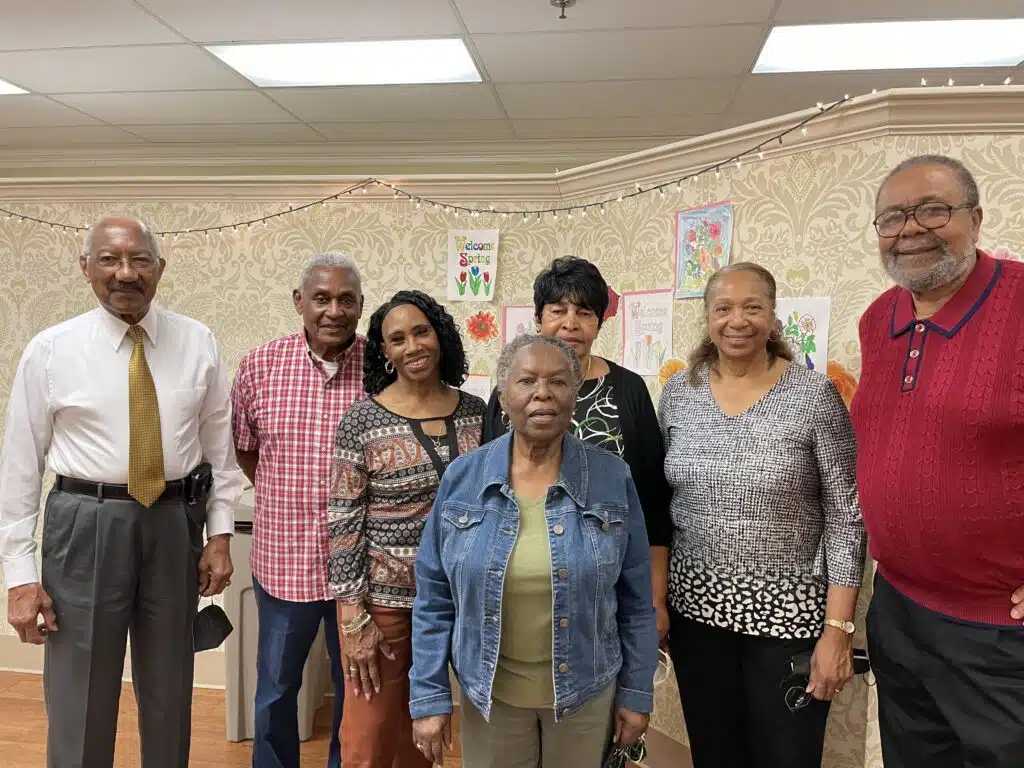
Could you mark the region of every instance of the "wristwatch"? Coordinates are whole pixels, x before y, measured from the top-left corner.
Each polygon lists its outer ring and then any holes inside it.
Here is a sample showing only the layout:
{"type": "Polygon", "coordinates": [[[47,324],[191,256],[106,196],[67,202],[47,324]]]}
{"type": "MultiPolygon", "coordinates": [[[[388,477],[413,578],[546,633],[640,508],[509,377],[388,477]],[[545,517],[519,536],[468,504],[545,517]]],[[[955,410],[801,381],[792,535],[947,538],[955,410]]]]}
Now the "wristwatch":
{"type": "Polygon", "coordinates": [[[841,630],[847,634],[854,634],[856,628],[854,623],[850,621],[842,621],[835,619],[826,619],[824,624],[841,630]]]}

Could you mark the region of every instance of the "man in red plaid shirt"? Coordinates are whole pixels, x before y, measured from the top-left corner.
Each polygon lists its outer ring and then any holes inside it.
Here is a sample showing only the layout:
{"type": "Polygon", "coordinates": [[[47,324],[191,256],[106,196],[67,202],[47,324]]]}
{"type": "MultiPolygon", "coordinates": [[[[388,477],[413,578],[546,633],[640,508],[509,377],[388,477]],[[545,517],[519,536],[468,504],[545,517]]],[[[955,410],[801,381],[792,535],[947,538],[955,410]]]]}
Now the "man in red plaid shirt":
{"type": "Polygon", "coordinates": [[[330,468],[337,425],[351,404],[365,396],[362,381],[365,338],[355,333],[363,308],[360,274],[356,264],[346,255],[331,253],[314,256],[303,270],[293,299],[304,330],[266,343],[247,354],[241,361],[232,387],[233,433],[239,465],[254,484],[255,494],[251,564],[259,621],[253,768],[299,768],[298,699],[305,661],[323,621],[336,694],[328,767],[340,767],[339,733],[344,691],[335,603],[328,591],[327,569],[328,551],[327,512],[330,468]]]}

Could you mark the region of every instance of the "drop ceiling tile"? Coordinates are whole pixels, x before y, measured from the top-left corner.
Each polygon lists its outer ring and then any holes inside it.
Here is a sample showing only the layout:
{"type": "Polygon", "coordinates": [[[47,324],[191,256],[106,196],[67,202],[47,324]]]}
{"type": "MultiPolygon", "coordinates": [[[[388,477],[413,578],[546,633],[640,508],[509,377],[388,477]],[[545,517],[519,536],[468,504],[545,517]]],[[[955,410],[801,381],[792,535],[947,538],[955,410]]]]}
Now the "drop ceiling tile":
{"type": "Polygon", "coordinates": [[[566,9],[566,19],[559,19],[560,11],[542,0],[454,0],[471,34],[611,29],[684,27],[747,23],[768,23],[775,0],[749,0],[712,3],[685,2],[681,0],[626,2],[622,0],[584,0],[574,7],[566,9]]]}
{"type": "Polygon", "coordinates": [[[19,50],[118,45],[136,45],[182,42],[182,38],[134,3],[123,0],[89,0],[85,3],[66,0],[0,0],[0,50],[19,50]]]}
{"type": "Polygon", "coordinates": [[[82,126],[97,125],[99,121],[78,112],[62,104],[57,103],[43,96],[28,94],[0,96],[0,127],[13,128],[59,126],[82,126]]]}
{"type": "Polygon", "coordinates": [[[127,126],[145,125],[235,123],[276,123],[293,122],[293,118],[258,91],[150,92],[122,94],[76,94],[59,96],[60,101],[108,123],[127,126]]]}
{"type": "Polygon", "coordinates": [[[463,32],[447,0],[296,0],[215,0],[140,0],[143,4],[188,38],[197,42],[250,42],[379,39],[458,35],[463,32]]]}
{"type": "Polygon", "coordinates": [[[511,118],[551,119],[570,118],[647,116],[678,114],[685,108],[708,114],[720,112],[727,108],[737,88],[739,76],[701,79],[595,82],[561,83],[501,84],[496,86],[499,98],[511,118]]]}
{"type": "Polygon", "coordinates": [[[459,84],[453,85],[375,86],[336,88],[280,88],[264,89],[268,95],[300,119],[310,123],[377,120],[398,122],[424,119],[451,120],[498,119],[505,117],[489,85],[483,84],[459,84]]]}
{"type": "Polygon", "coordinates": [[[272,124],[246,123],[232,123],[234,124],[192,125],[156,125],[134,126],[130,128],[131,132],[150,142],[159,143],[193,143],[216,144],[235,143],[248,144],[271,143],[307,143],[324,142],[324,137],[301,123],[276,123],[272,124]]]}
{"type": "Polygon", "coordinates": [[[0,78],[16,81],[27,90],[48,94],[141,91],[223,89],[252,87],[250,83],[211,55],[192,45],[172,45],[168,46],[137,46],[0,53],[0,78]]]}
{"type": "Polygon", "coordinates": [[[717,130],[723,119],[717,115],[688,114],[684,115],[649,117],[616,117],[592,119],[527,119],[515,120],[513,124],[517,138],[525,139],[600,138],[655,137],[664,139],[664,143],[692,136],[701,135],[717,130]]]}
{"type": "Polygon", "coordinates": [[[96,145],[143,144],[142,139],[111,126],[91,126],[87,127],[9,128],[0,130],[0,148],[62,149],[70,146],[83,147],[96,145]]]}
{"type": "Polygon", "coordinates": [[[559,82],[703,77],[721,75],[739,75],[749,72],[765,35],[762,26],[739,25],[728,27],[694,28],[663,30],[626,30],[533,34],[477,35],[473,38],[491,80],[496,83],[559,82]]]}
{"type": "Polygon", "coordinates": [[[870,94],[872,90],[918,87],[923,77],[931,87],[942,87],[952,76],[956,85],[999,84],[1012,70],[995,68],[933,71],[917,70],[877,72],[761,74],[744,77],[728,115],[731,126],[803,110],[815,106],[816,102],[830,103],[847,95],[854,96],[870,94]]]}
{"type": "Polygon", "coordinates": [[[364,122],[314,123],[312,127],[332,141],[446,141],[512,139],[516,136],[507,120],[471,120],[427,120],[411,122],[364,122]]]}
{"type": "Polygon", "coordinates": [[[777,25],[898,20],[1012,18],[1024,16],[1024,8],[1018,0],[976,0],[966,3],[961,0],[907,0],[903,2],[893,2],[889,0],[858,0],[854,2],[824,2],[820,0],[782,0],[774,20],[777,25]]]}

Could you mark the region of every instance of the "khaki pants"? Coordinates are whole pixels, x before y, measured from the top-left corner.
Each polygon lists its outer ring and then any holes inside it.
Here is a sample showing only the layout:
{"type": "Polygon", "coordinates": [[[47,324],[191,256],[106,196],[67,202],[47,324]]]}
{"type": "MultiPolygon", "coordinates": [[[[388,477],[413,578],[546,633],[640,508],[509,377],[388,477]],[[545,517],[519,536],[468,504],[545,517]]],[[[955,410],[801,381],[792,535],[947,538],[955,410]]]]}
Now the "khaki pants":
{"type": "Polygon", "coordinates": [[[486,721],[464,695],[462,699],[461,737],[463,768],[583,768],[599,768],[614,734],[614,702],[616,686],[613,682],[580,710],[556,723],[552,709],[537,710],[513,707],[496,700],[492,704],[490,722],[486,721]]]}
{"type": "Polygon", "coordinates": [[[376,625],[388,643],[395,659],[390,660],[380,653],[377,659],[381,690],[367,701],[364,696],[356,696],[350,681],[346,677],[344,706],[341,729],[341,745],[342,763],[345,768],[430,768],[430,763],[414,745],[409,707],[409,673],[411,665],[411,610],[374,607],[370,606],[369,610],[376,625]]]}

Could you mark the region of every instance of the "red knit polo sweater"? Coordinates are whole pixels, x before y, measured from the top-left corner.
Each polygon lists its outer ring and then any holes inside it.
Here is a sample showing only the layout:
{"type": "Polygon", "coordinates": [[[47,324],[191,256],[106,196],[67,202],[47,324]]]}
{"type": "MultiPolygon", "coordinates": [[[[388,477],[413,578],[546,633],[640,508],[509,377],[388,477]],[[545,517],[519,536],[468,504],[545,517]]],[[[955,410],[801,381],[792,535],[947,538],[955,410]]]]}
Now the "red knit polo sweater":
{"type": "Polygon", "coordinates": [[[931,319],[916,320],[911,294],[900,286],[890,289],[872,303],[859,322],[863,374],[851,410],[858,443],[858,485],[870,550],[883,576],[902,594],[927,608],[963,620],[1012,626],[1010,595],[1024,583],[1024,263],[996,260],[979,250],[978,261],[964,286],[931,319]]]}

